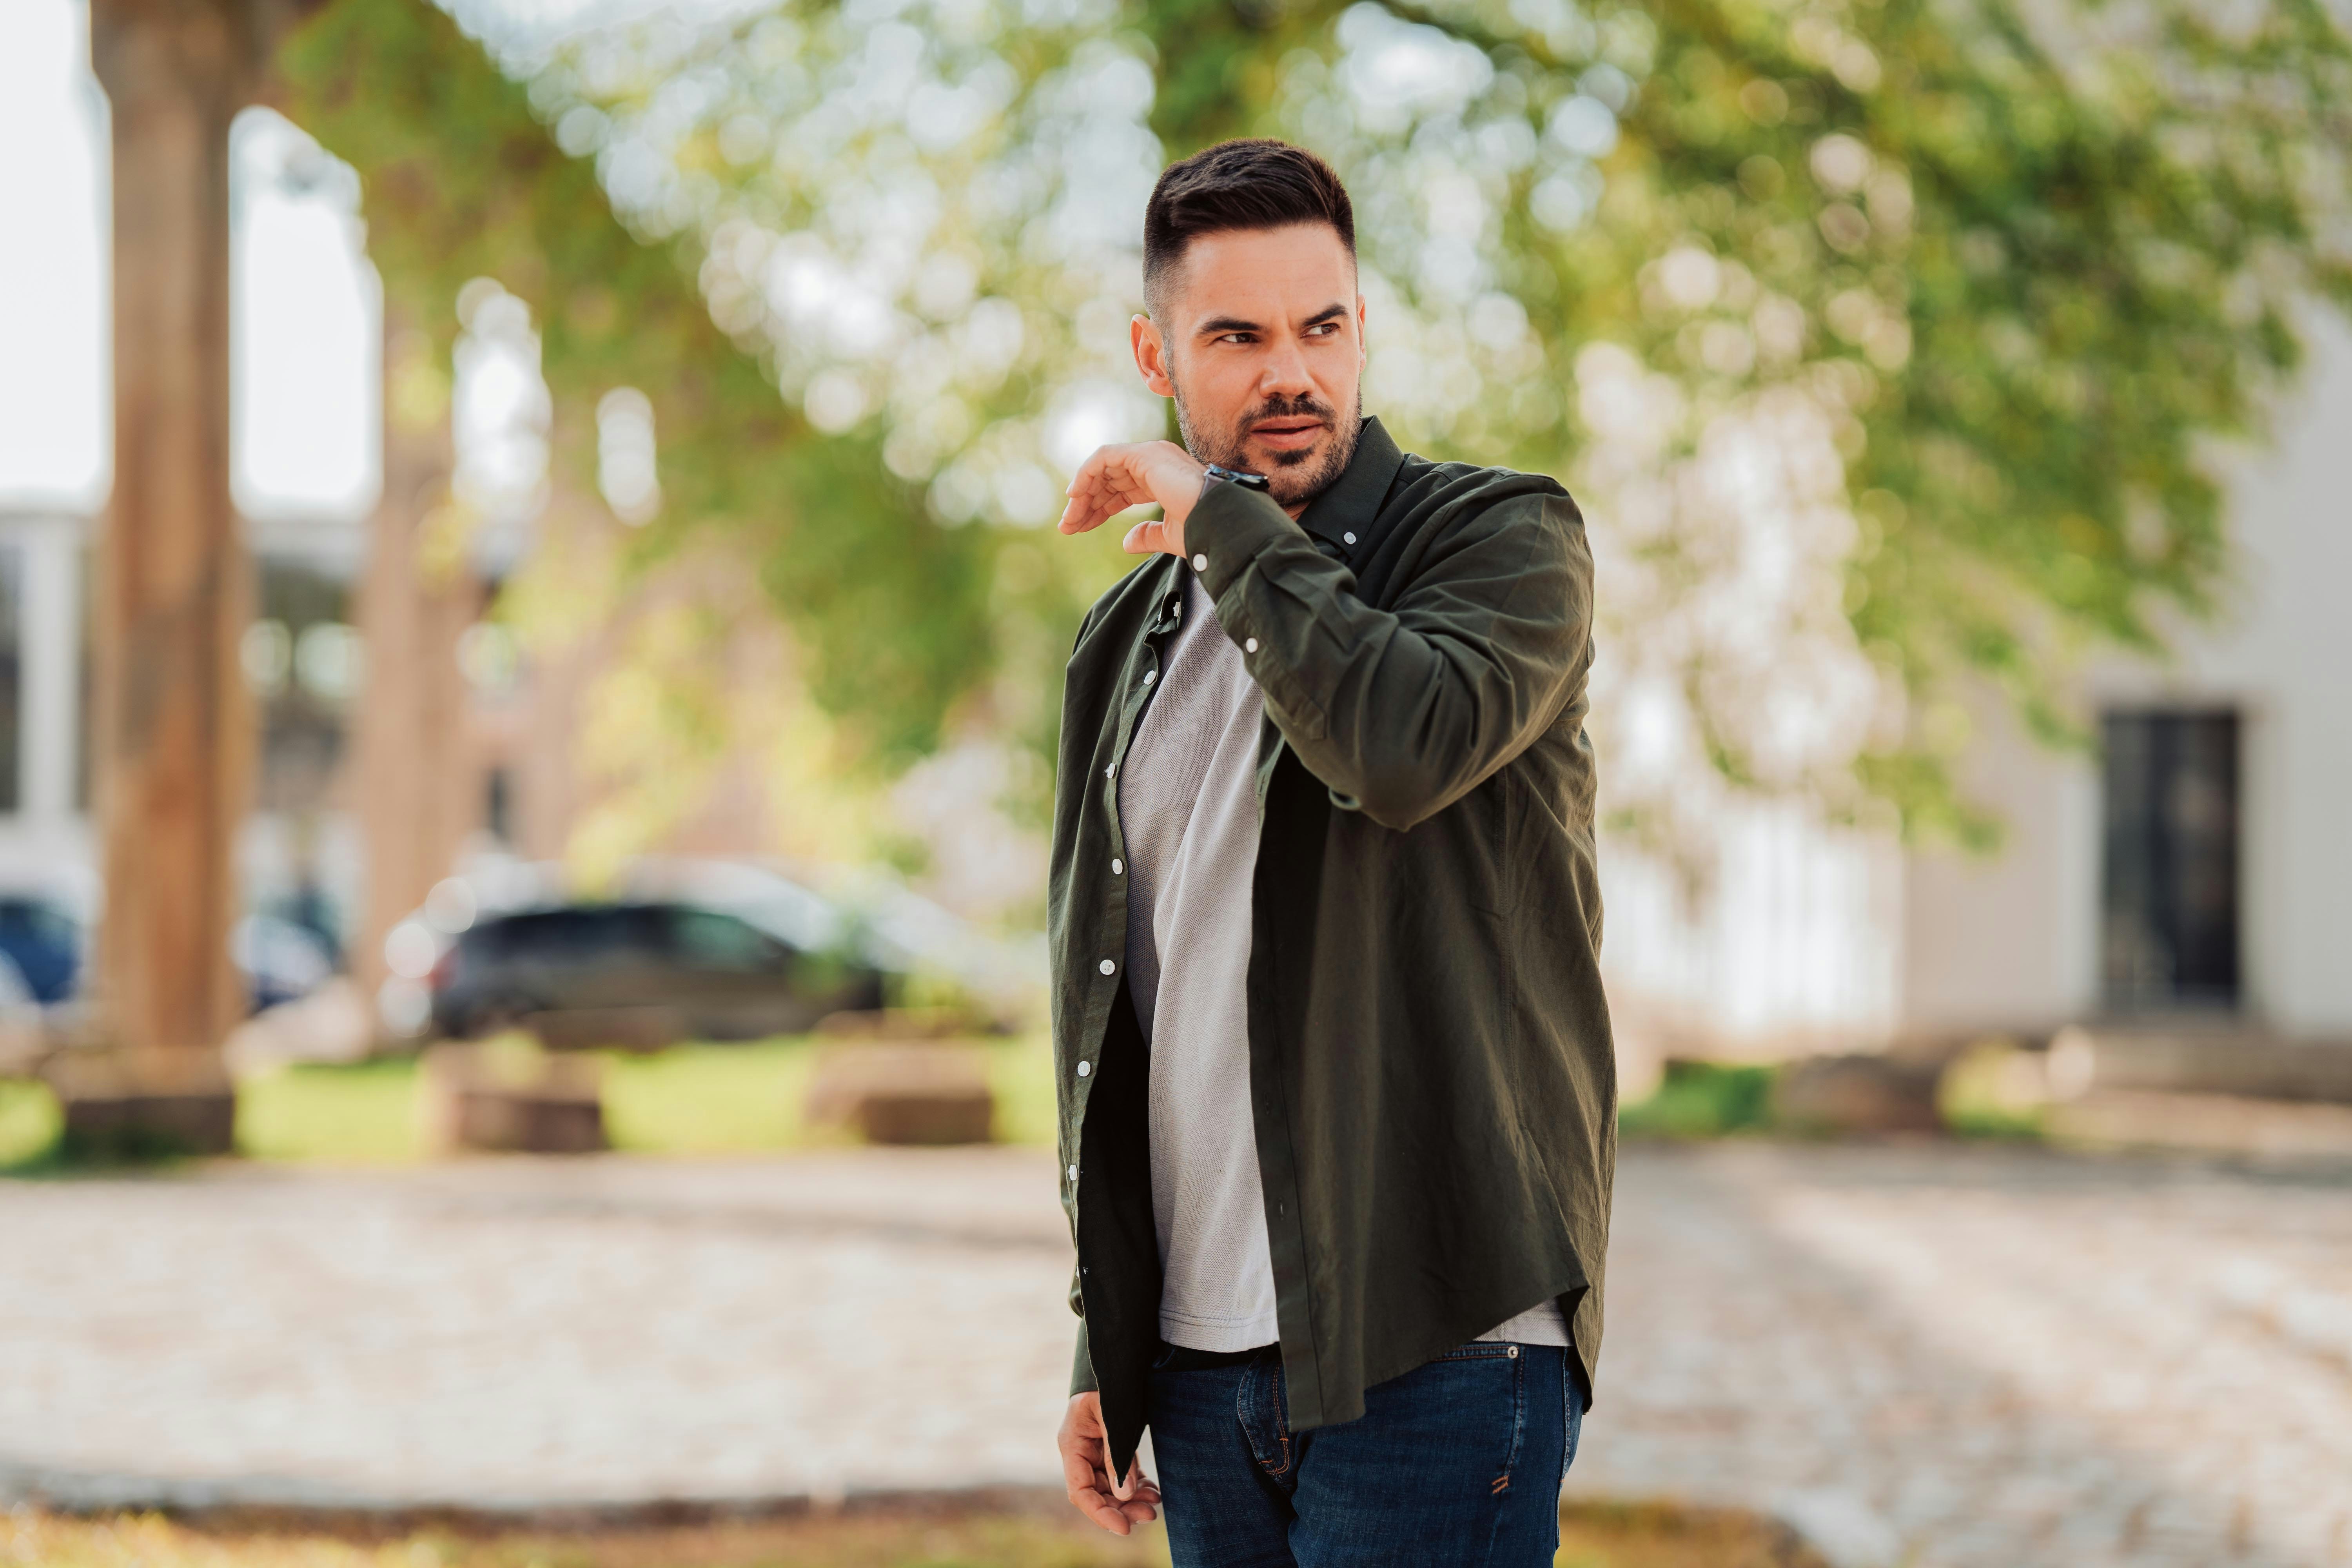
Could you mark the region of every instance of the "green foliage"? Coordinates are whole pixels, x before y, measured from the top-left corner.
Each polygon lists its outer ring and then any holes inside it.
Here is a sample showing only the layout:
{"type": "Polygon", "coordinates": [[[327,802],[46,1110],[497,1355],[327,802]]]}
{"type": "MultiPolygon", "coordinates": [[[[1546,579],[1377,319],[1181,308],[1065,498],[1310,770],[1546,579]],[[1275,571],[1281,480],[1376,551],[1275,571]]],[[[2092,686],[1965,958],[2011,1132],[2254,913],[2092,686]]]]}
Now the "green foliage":
{"type": "MultiPolygon", "coordinates": [[[[1809,790],[1847,816],[1891,805],[1910,831],[1987,844],[1993,826],[1957,793],[1952,766],[1971,731],[1953,698],[1961,675],[1994,682],[2045,739],[2078,737],[2064,678],[2089,647],[2160,651],[2164,624],[2215,606],[2230,564],[2208,441],[2256,433],[2300,353],[2295,313],[2318,299],[2352,303],[2345,160],[2352,141],[2352,64],[2341,29],[2304,0],[2252,7],[2225,37],[2188,5],[2128,15],[1918,0],[1663,0],[1642,5],[1435,0],[1346,10],[1319,57],[1294,59],[1260,124],[1294,132],[1339,158],[1370,212],[1364,249],[1425,324],[1412,385],[1463,382],[1474,396],[1377,399],[1433,447],[1568,474],[1597,525],[1607,655],[1601,721],[1638,690],[1654,731],[1674,719],[1674,780],[1702,757],[1732,784],[1809,790]],[[1448,61],[1456,85],[1406,109],[1367,87],[1407,47],[1448,61]],[[1431,247],[1450,226],[1474,238],[1476,264],[1431,247]],[[1509,343],[1511,304],[1525,310],[1537,352],[1509,343]],[[1560,401],[1519,395],[1544,380],[1570,393],[1560,401]]],[[[1713,798],[1647,788],[1618,789],[1620,809],[1688,817],[1713,798]]],[[[1224,128],[1161,118],[1174,151],[1224,128]]],[[[1184,40],[1163,36],[1163,72],[1183,71],[1184,40]]]]}
{"type": "Polygon", "coordinates": [[[1648,1099],[1620,1108],[1620,1131],[1629,1136],[1701,1139],[1766,1129],[1770,1123],[1775,1068],[1763,1066],[1736,1066],[1693,1060],[1670,1060],[1659,1088],[1648,1099]]]}
{"type": "Polygon", "coordinates": [[[337,0],[286,52],[289,111],[359,170],[389,296],[446,358],[457,289],[487,274],[530,301],[540,323],[563,474],[584,492],[584,409],[611,386],[638,386],[656,405],[665,512],[627,543],[640,567],[722,542],[794,630],[811,689],[877,774],[929,751],[961,715],[1050,754],[1055,680],[1077,610],[1124,565],[1108,542],[1042,538],[1063,470],[1087,441],[1161,428],[1123,363],[1142,190],[1162,158],[1237,132],[1289,133],[1333,157],[1352,182],[1372,321],[1369,405],[1424,451],[1563,474],[1593,520],[1605,618],[1596,721],[1612,748],[1612,821],[1671,842],[1740,788],[1809,793],[1836,815],[1986,847],[1998,829],[1956,786],[1972,681],[1990,680],[2045,739],[2080,739],[2067,674],[2088,649],[2161,650],[2165,626],[2222,602],[2231,562],[2208,443],[2260,434],[2301,353],[2297,310],[2352,297],[2345,161],[2352,132],[2352,52],[2315,0],[2261,0],[2221,23],[2190,4],[2062,10],[2002,0],[1444,0],[1274,5],[1259,0],[1075,0],[1048,20],[979,0],[846,8],[798,0],[702,27],[668,18],[593,31],[500,68],[423,0],[337,0]]]}
{"type": "Polygon", "coordinates": [[[625,534],[627,565],[640,573],[706,542],[731,546],[803,644],[813,689],[849,731],[861,759],[887,773],[935,747],[947,710],[994,666],[988,537],[932,527],[918,497],[877,461],[871,439],[833,439],[815,433],[779,395],[764,366],[716,326],[698,285],[691,248],[640,239],[614,215],[591,162],[564,155],[534,113],[527,85],[509,79],[445,14],[421,0],[339,0],[296,34],[278,58],[287,112],[360,173],[370,243],[395,321],[426,338],[434,364],[446,365],[457,330],[456,299],[468,280],[490,277],[531,305],[546,377],[556,400],[557,483],[585,493],[595,464],[587,413],[613,387],[635,386],[654,403],[666,508],[653,525],[625,534]]]}

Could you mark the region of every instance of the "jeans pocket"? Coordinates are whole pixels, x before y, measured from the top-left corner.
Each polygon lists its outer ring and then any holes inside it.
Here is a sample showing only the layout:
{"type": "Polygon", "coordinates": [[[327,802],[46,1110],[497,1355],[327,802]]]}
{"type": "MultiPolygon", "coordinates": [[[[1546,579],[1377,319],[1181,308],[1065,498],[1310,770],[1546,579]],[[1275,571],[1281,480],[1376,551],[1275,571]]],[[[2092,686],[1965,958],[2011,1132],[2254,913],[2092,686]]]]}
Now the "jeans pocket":
{"type": "Polygon", "coordinates": [[[1575,1458],[1580,1437],[1581,1418],[1585,1409],[1585,1402],[1579,1384],[1579,1369],[1573,1352],[1561,1355],[1565,1429],[1561,1474],[1563,1485],[1575,1458]]]}

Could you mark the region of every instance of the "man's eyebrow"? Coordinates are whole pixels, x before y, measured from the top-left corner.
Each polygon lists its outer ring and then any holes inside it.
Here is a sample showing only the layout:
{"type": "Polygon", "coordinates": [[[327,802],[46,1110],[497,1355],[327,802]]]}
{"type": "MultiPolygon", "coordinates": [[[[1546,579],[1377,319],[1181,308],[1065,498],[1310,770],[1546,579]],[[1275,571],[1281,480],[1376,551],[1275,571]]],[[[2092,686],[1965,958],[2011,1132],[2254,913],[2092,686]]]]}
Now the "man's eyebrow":
{"type": "MultiPolygon", "coordinates": [[[[1237,331],[1258,331],[1263,330],[1260,323],[1232,317],[1214,317],[1202,323],[1196,330],[1197,335],[1213,336],[1237,331]]],[[[1343,319],[1349,314],[1347,305],[1336,302],[1327,306],[1302,322],[1302,327],[1312,327],[1331,320],[1343,319]]]]}

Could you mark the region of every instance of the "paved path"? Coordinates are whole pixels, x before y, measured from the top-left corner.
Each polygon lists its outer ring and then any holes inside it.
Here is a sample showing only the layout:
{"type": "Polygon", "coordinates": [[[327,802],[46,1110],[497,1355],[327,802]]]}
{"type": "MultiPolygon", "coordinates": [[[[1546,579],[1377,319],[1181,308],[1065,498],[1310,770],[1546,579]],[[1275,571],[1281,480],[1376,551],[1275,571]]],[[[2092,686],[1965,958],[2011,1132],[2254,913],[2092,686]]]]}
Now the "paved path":
{"type": "MultiPolygon", "coordinates": [[[[842,1153],[744,1163],[490,1161],[386,1174],[226,1169],[187,1179],[0,1184],[0,1490],[76,1500],[530,1505],[1054,1483],[1048,1446],[1067,1371],[1067,1247],[1049,1158],[1025,1151],[842,1153]]],[[[1584,1495],[1673,1496],[1782,1510],[1844,1563],[1946,1568],[2311,1568],[2352,1564],[2352,1184],[2253,1179],[2200,1165],[2084,1160],[2001,1149],[1753,1147],[1625,1152],[1602,1388],[1570,1486],[1584,1495]]]]}
{"type": "Polygon", "coordinates": [[[1585,1494],[1664,1493],[1780,1508],[1846,1562],[1914,1560],[1924,1568],[2099,1568],[2107,1564],[2305,1568],[2352,1563],[2352,1184],[2266,1181],[2193,1164],[2097,1160],[1992,1148],[1844,1149],[1722,1146],[1688,1153],[1631,1150],[1622,1164],[1615,1215],[1611,1310],[1600,1400],[1571,1482],[1585,1494]]]}
{"type": "Polygon", "coordinates": [[[1049,1152],[984,1150],[832,1155],[761,1163],[488,1161],[381,1174],[229,1171],[193,1180],[0,1184],[0,1473],[65,1497],[520,1506],[751,1498],[1050,1480],[1051,1447],[1069,1368],[1068,1247],[1049,1152]]]}

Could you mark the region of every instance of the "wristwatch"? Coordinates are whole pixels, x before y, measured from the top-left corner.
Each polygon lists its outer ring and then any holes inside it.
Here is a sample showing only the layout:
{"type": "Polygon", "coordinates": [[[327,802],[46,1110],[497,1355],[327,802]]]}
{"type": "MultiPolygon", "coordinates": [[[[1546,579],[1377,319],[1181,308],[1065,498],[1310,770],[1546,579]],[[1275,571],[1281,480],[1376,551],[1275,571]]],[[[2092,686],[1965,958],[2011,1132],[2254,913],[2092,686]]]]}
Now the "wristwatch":
{"type": "Polygon", "coordinates": [[[1269,492],[1271,483],[1265,475],[1236,470],[1214,464],[1206,465],[1204,481],[1225,481],[1262,493],[1269,492]]]}

